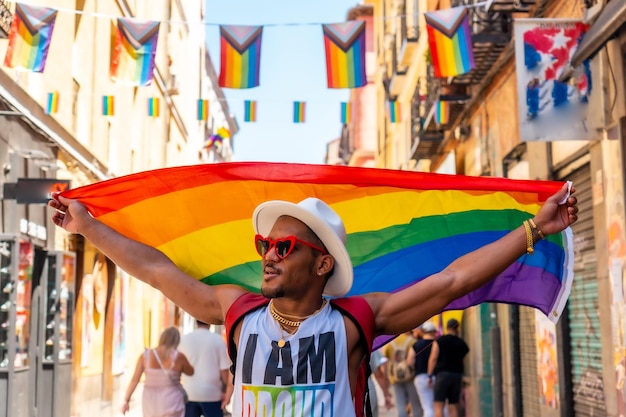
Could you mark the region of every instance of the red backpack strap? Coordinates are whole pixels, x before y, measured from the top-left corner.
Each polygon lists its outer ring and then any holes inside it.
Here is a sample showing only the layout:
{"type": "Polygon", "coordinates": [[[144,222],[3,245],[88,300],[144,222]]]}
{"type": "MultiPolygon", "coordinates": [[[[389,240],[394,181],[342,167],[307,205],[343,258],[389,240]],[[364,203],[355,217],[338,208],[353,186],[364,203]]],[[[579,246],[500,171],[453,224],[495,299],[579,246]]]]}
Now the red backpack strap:
{"type": "Polygon", "coordinates": [[[241,320],[250,312],[266,305],[269,303],[269,299],[261,295],[252,293],[245,293],[235,300],[227,312],[224,322],[228,346],[228,353],[231,360],[231,373],[234,375],[237,356],[237,351],[233,333],[234,329],[241,320]]]}
{"type": "Polygon", "coordinates": [[[366,345],[366,355],[359,369],[356,386],[355,395],[355,411],[357,417],[368,416],[372,415],[368,385],[368,379],[371,373],[370,364],[370,357],[375,334],[375,316],[368,302],[362,297],[355,296],[353,297],[341,298],[331,300],[331,305],[353,321],[356,325],[361,335],[361,339],[366,345]]]}

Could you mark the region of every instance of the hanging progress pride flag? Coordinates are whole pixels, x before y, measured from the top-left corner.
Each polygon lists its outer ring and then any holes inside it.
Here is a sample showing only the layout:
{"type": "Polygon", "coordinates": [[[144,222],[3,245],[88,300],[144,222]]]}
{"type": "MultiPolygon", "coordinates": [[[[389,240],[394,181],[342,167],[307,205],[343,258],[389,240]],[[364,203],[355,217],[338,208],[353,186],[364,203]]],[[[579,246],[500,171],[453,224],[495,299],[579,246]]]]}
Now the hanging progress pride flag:
{"type": "Polygon", "coordinates": [[[9,33],[9,41],[4,61],[4,65],[11,68],[17,68],[29,70],[36,72],[43,72],[44,70],[51,39],[57,14],[57,10],[49,8],[16,3],[16,7],[9,33]]]}
{"type": "Polygon", "coordinates": [[[52,92],[48,93],[47,97],[46,108],[45,113],[49,115],[50,114],[56,114],[58,110],[59,93],[55,91],[56,92],[52,92]]]}
{"type": "Polygon", "coordinates": [[[255,87],[259,85],[261,43],[263,26],[243,26],[229,25],[227,26],[220,26],[220,66],[219,87],[242,89],[255,87]]]}
{"type": "Polygon", "coordinates": [[[293,104],[293,122],[296,123],[304,123],[305,121],[305,104],[307,103],[300,101],[295,101],[293,104]]]}
{"type": "Polygon", "coordinates": [[[400,114],[400,103],[394,100],[395,101],[391,101],[387,102],[387,112],[388,118],[390,123],[398,123],[401,121],[400,114]]]}
{"type": "Polygon", "coordinates": [[[149,97],[147,101],[147,107],[148,105],[147,112],[149,117],[153,117],[154,118],[159,117],[160,113],[160,102],[158,97],[149,97]]]}
{"type": "Polygon", "coordinates": [[[200,121],[204,121],[208,120],[209,105],[208,100],[204,99],[198,99],[197,104],[197,120],[200,121]]]}
{"type": "Polygon", "coordinates": [[[115,112],[114,103],[114,96],[104,95],[102,101],[102,114],[105,116],[114,116],[115,112]]]}
{"type": "Polygon", "coordinates": [[[449,102],[440,100],[435,103],[435,115],[434,113],[435,123],[439,126],[444,125],[448,123],[449,119],[449,106],[450,106],[449,102]]]}
{"type": "Polygon", "coordinates": [[[362,20],[355,20],[341,23],[329,24],[322,24],[324,39],[326,62],[327,82],[328,88],[353,88],[363,86],[367,84],[365,61],[365,33],[366,23],[362,20]]]}
{"type": "MultiPolygon", "coordinates": [[[[347,233],[347,246],[354,268],[354,284],[348,295],[358,295],[375,291],[396,292],[442,270],[458,257],[500,238],[535,214],[548,197],[560,189],[564,183],[548,181],[514,180],[492,177],[472,177],[355,167],[274,163],[220,163],[160,169],[120,177],[67,191],[62,195],[84,202],[93,216],[123,234],[160,250],[185,272],[208,284],[233,283],[259,293],[262,279],[261,262],[255,248],[251,216],[257,205],[268,200],[300,201],[308,197],[318,197],[330,205],[344,220],[347,233]],[[163,216],[171,216],[170,221],[163,221],[163,216]]],[[[556,321],[564,308],[573,276],[573,254],[571,230],[562,233],[549,236],[536,244],[534,254],[522,256],[491,282],[448,305],[445,310],[463,309],[487,301],[534,306],[556,321]]]]}
{"type": "Polygon", "coordinates": [[[244,121],[247,122],[256,122],[257,118],[257,101],[245,100],[244,103],[244,121]]]}
{"type": "Polygon", "coordinates": [[[426,12],[424,15],[427,26],[428,38],[435,76],[439,78],[446,77],[451,77],[467,73],[474,68],[474,61],[472,41],[467,8],[462,6],[441,10],[426,12]]]}
{"type": "Polygon", "coordinates": [[[145,86],[150,84],[153,78],[154,62],[157,46],[158,36],[160,23],[155,21],[141,21],[118,17],[116,29],[113,36],[110,71],[110,77],[114,82],[127,85],[140,86],[145,86]]]}

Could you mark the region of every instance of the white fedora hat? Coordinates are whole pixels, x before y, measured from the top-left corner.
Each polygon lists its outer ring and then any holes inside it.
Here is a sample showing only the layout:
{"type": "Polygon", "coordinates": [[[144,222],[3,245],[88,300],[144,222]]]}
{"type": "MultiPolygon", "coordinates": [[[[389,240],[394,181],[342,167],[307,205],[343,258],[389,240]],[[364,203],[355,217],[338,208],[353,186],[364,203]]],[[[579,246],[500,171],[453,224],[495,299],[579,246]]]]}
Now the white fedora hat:
{"type": "Polygon", "coordinates": [[[342,220],[332,208],[320,199],[314,198],[308,198],[296,204],[277,200],[265,202],[257,206],[253,214],[253,221],[255,232],[264,236],[268,235],[279,217],[285,215],[293,217],[303,222],[315,233],[335,260],[335,264],[333,273],[328,280],[324,290],[324,295],[336,297],[345,295],[351,288],[353,281],[353,273],[352,262],[345,246],[346,238],[346,231],[342,220]]]}

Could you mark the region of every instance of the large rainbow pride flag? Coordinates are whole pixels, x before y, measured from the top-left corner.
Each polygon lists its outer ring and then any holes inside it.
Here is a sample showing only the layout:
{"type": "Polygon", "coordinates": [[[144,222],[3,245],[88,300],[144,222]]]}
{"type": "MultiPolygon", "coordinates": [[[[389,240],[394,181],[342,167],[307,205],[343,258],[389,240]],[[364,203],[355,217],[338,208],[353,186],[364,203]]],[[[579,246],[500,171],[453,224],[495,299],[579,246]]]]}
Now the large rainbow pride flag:
{"type": "MultiPolygon", "coordinates": [[[[395,292],[443,269],[456,258],[499,238],[535,214],[545,200],[563,185],[559,182],[459,176],[343,166],[272,163],[221,163],[171,168],[143,172],[101,182],[63,192],[66,197],[80,199],[88,208],[93,216],[129,237],[159,249],[188,274],[208,284],[235,283],[255,292],[259,291],[262,277],[260,260],[255,248],[251,216],[255,207],[262,202],[275,199],[298,202],[308,197],[318,197],[327,202],[344,220],[347,232],[347,246],[356,272],[350,296],[376,291],[395,292]]],[[[572,231],[568,230],[536,243],[534,255],[524,255],[490,283],[451,303],[445,310],[462,309],[484,302],[514,303],[538,308],[554,321],[558,319],[568,297],[573,277],[572,231]]]]}
{"type": "Polygon", "coordinates": [[[113,36],[111,57],[110,74],[111,79],[117,83],[136,86],[145,86],[152,83],[160,22],[154,21],[142,21],[125,18],[118,18],[115,32],[113,36]]]}
{"type": "Polygon", "coordinates": [[[366,38],[365,34],[366,22],[361,20],[355,20],[341,23],[329,24],[322,24],[326,60],[327,82],[328,88],[354,88],[363,86],[367,84],[365,57],[366,44],[366,38]]]}
{"type": "Polygon", "coordinates": [[[428,39],[435,77],[441,78],[457,76],[469,72],[475,66],[468,11],[464,5],[447,9],[426,12],[424,16],[427,26],[428,39]]]}
{"type": "Polygon", "coordinates": [[[226,25],[220,27],[220,71],[218,83],[220,87],[241,89],[246,88],[251,88],[259,86],[261,45],[263,26],[248,26],[226,25]]]}
{"type": "Polygon", "coordinates": [[[12,21],[9,33],[9,41],[4,61],[4,65],[11,68],[18,68],[30,70],[34,72],[43,72],[44,70],[53,31],[57,14],[57,10],[49,8],[16,3],[15,14],[12,21]]]}

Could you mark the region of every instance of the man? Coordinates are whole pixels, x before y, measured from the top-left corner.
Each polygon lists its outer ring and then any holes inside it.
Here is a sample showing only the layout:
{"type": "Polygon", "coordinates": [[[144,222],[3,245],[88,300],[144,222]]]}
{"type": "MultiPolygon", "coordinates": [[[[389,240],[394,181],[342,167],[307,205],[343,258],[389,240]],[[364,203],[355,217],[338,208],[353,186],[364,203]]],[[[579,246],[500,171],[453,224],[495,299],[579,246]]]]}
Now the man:
{"type": "Polygon", "coordinates": [[[407,407],[410,407],[412,417],[422,417],[422,409],[418,395],[413,382],[414,371],[413,368],[413,363],[407,360],[413,345],[416,341],[412,336],[412,332],[407,332],[400,335],[389,343],[383,347],[384,356],[388,359],[388,374],[390,383],[393,389],[396,403],[397,417],[408,417],[407,407]]]}
{"type": "Polygon", "coordinates": [[[185,408],[185,417],[222,417],[224,408],[230,401],[233,387],[229,373],[230,363],[222,336],[210,331],[210,326],[196,319],[196,328],[193,332],[183,335],[178,350],[185,354],[196,371],[192,376],[183,375],[181,380],[182,384],[188,395],[188,401],[185,408]]]}
{"type": "Polygon", "coordinates": [[[432,347],[436,334],[436,328],[432,321],[426,321],[419,329],[422,337],[413,345],[406,362],[414,366],[415,377],[413,381],[423,410],[423,417],[434,417],[434,398],[433,387],[429,384],[428,371],[428,363],[432,347]]]}
{"type": "MultiPolygon", "coordinates": [[[[361,404],[353,404],[362,363],[369,353],[355,322],[328,304],[323,296],[341,297],[351,289],[353,275],[352,265],[345,244],[346,235],[342,220],[330,207],[319,199],[309,198],[297,204],[281,201],[271,201],[260,204],[253,213],[253,224],[257,235],[255,241],[261,260],[262,275],[261,294],[270,300],[269,304],[247,314],[233,327],[233,337],[226,342],[237,350],[235,377],[233,415],[237,417],[265,412],[277,416],[290,414],[296,406],[300,415],[319,415],[330,406],[332,415],[346,417],[362,414],[361,404]]],[[[526,223],[498,240],[456,260],[442,271],[396,293],[377,292],[363,295],[361,299],[371,310],[376,334],[389,335],[407,332],[438,312],[452,301],[488,282],[527,251],[528,244],[538,241],[542,236],[560,232],[577,220],[576,197],[566,197],[569,189],[565,186],[547,200],[534,219],[535,231],[529,230],[526,223]]],[[[207,323],[221,324],[233,304],[249,291],[234,285],[206,285],[177,268],[161,251],[125,237],[91,216],[81,202],[54,195],[49,205],[56,210],[52,218],[54,223],[72,233],[80,233],[114,262],[131,275],[153,286],[195,318],[207,323]]],[[[175,215],[164,208],[163,215],[175,215]]]]}
{"type": "Polygon", "coordinates": [[[446,334],[442,336],[433,342],[428,364],[429,386],[433,384],[432,380],[433,374],[435,378],[434,385],[434,405],[435,417],[443,417],[443,412],[446,401],[448,402],[448,417],[460,417],[460,412],[459,405],[462,387],[462,381],[464,369],[463,362],[464,358],[469,351],[469,347],[459,336],[459,322],[455,319],[449,319],[446,325],[446,334]]]}

